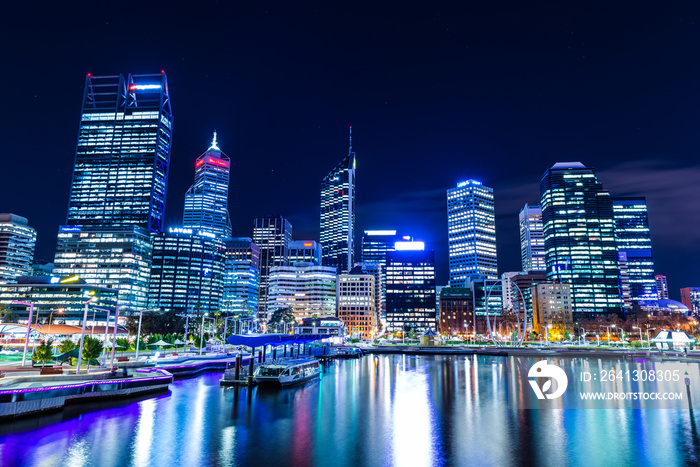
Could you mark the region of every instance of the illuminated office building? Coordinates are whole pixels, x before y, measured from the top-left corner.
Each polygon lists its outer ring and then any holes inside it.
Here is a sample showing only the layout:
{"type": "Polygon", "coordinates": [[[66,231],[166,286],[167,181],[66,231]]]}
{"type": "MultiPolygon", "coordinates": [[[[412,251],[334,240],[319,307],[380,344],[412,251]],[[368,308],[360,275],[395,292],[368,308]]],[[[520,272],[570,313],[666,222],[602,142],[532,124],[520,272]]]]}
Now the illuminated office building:
{"type": "Polygon", "coordinates": [[[497,278],[497,263],[495,217],[493,189],[485,186],[474,180],[468,180],[458,184],[456,188],[447,190],[448,237],[450,287],[465,287],[470,275],[482,275],[492,279],[497,278]]]}
{"type": "Polygon", "coordinates": [[[408,236],[399,236],[395,230],[365,230],[361,242],[361,254],[362,264],[374,263],[378,265],[379,279],[379,286],[380,292],[378,297],[379,303],[378,313],[381,318],[386,317],[386,256],[387,252],[394,251],[394,246],[397,241],[409,241],[413,239],[408,236]]]}
{"type": "Polygon", "coordinates": [[[590,319],[598,316],[622,312],[618,255],[615,233],[615,220],[612,200],[597,179],[593,170],[578,162],[555,163],[541,178],[540,188],[547,272],[547,281],[571,284],[572,307],[575,319],[590,319]]]}
{"type": "Polygon", "coordinates": [[[376,301],[376,280],[373,274],[364,274],[357,268],[353,268],[350,274],[339,274],[337,284],[337,294],[338,316],[345,324],[348,334],[367,340],[372,339],[376,330],[377,324],[376,301]]]}
{"type": "Polygon", "coordinates": [[[14,282],[17,277],[30,275],[34,254],[35,245],[37,236],[35,229],[29,226],[26,218],[12,214],[0,214],[0,284],[14,282]]]}
{"type": "Polygon", "coordinates": [[[397,242],[395,251],[387,252],[387,268],[386,272],[387,282],[387,304],[386,319],[388,332],[404,332],[404,326],[409,327],[416,332],[424,332],[430,329],[436,331],[437,323],[435,281],[435,256],[433,250],[425,251],[423,242],[397,242]]]}
{"type": "Polygon", "coordinates": [[[700,315],[700,287],[688,287],[680,289],[681,297],[681,302],[687,307],[691,315],[697,316],[700,315]]]}
{"type": "Polygon", "coordinates": [[[288,264],[292,265],[298,262],[311,263],[315,265],[321,265],[321,250],[320,246],[316,241],[308,240],[303,240],[299,241],[289,241],[288,258],[288,264]]]}
{"type": "Polygon", "coordinates": [[[270,312],[268,305],[268,280],[271,267],[278,267],[288,265],[289,244],[292,240],[292,226],[288,220],[280,216],[269,216],[254,219],[253,239],[254,243],[260,248],[260,282],[258,312],[258,318],[264,321],[269,320],[270,312]]]}
{"type": "Polygon", "coordinates": [[[88,283],[101,287],[111,287],[119,291],[119,304],[133,309],[145,309],[147,306],[153,243],[151,235],[146,229],[136,226],[111,229],[105,227],[101,228],[73,226],[62,226],[59,230],[57,248],[54,263],[54,273],[58,276],[78,276],[88,283]]]}
{"type": "Polygon", "coordinates": [[[374,283],[375,290],[373,295],[374,295],[375,302],[374,309],[377,315],[375,320],[378,324],[384,316],[382,313],[382,307],[386,306],[385,297],[381,295],[386,293],[381,281],[386,281],[385,267],[381,264],[370,262],[358,262],[350,272],[350,274],[361,275],[371,275],[375,278],[374,283]]]}
{"type": "Polygon", "coordinates": [[[260,284],[260,274],[259,270],[260,258],[260,248],[249,238],[232,238],[225,240],[225,260],[223,295],[221,303],[221,312],[226,313],[248,315],[257,313],[258,307],[260,284]]]}
{"type": "Polygon", "coordinates": [[[347,273],[354,264],[354,235],[355,213],[355,178],[356,156],[352,149],[352,136],[350,132],[350,146],[348,155],[327,175],[323,178],[321,192],[320,235],[320,241],[322,248],[322,265],[334,268],[340,273],[347,273]]]}
{"type": "Polygon", "coordinates": [[[166,74],[150,75],[86,76],[81,118],[66,226],[137,226],[152,232],[162,232],[164,219],[173,120],[171,112],[166,74]]]}
{"type": "Polygon", "coordinates": [[[170,228],[167,233],[156,235],[154,241],[150,279],[148,307],[176,311],[202,313],[219,311],[219,306],[223,291],[224,243],[210,232],[193,230],[186,228],[170,228]]]}
{"type": "Polygon", "coordinates": [[[666,276],[662,275],[656,275],[655,278],[657,289],[657,299],[669,299],[668,286],[667,280],[666,276]]]}
{"type": "Polygon", "coordinates": [[[520,240],[522,268],[522,272],[537,271],[545,271],[546,267],[545,258],[544,239],[541,208],[537,205],[532,205],[525,204],[519,215],[520,240]]]}
{"type": "Polygon", "coordinates": [[[631,305],[638,305],[644,308],[655,308],[658,300],[656,278],[654,272],[654,264],[646,201],[645,198],[616,198],[612,198],[615,223],[615,236],[619,255],[621,271],[626,268],[627,284],[621,274],[621,281],[624,301],[624,293],[629,287],[629,297],[626,308],[631,308],[631,305]]]}
{"type": "Polygon", "coordinates": [[[228,208],[228,201],[230,166],[230,158],[218,148],[215,131],[212,143],[205,153],[199,156],[195,163],[195,176],[194,183],[188,190],[185,197],[183,220],[183,227],[195,230],[201,230],[213,233],[219,237],[231,237],[231,226],[228,208]]]}
{"type": "Polygon", "coordinates": [[[274,311],[285,308],[291,308],[297,322],[301,323],[304,318],[310,318],[316,315],[320,317],[327,317],[336,316],[336,296],[337,276],[335,268],[314,265],[310,263],[297,263],[293,266],[275,266],[270,268],[268,283],[268,312],[271,316],[274,311]]]}

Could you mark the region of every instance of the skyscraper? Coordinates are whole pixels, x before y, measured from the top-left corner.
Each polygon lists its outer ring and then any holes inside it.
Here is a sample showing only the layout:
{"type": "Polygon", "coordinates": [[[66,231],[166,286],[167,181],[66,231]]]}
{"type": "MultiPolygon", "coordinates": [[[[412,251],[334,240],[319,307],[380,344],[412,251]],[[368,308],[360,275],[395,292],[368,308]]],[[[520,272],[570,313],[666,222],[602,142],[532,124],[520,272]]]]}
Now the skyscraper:
{"type": "Polygon", "coordinates": [[[29,226],[27,218],[12,214],[0,214],[0,284],[14,282],[17,277],[30,275],[34,254],[35,245],[37,236],[35,229],[29,226]]]}
{"type": "Polygon", "coordinates": [[[288,263],[291,265],[298,262],[305,262],[312,263],[315,265],[321,265],[321,251],[320,246],[316,241],[308,240],[303,240],[299,241],[290,241],[289,246],[288,263]]]}
{"type": "Polygon", "coordinates": [[[544,241],[542,218],[542,212],[539,205],[534,205],[530,206],[527,202],[519,214],[520,238],[522,269],[523,272],[536,271],[544,271],[546,268],[545,260],[544,241]]]}
{"type": "Polygon", "coordinates": [[[153,232],[162,232],[164,219],[173,122],[166,74],[146,75],[86,76],[82,111],[66,225],[119,227],[124,226],[138,226],[153,232]]]}
{"type": "Polygon", "coordinates": [[[593,318],[602,314],[621,313],[620,277],[615,236],[615,223],[612,200],[596,177],[593,169],[587,168],[579,162],[564,162],[556,164],[545,172],[540,183],[541,203],[545,244],[545,254],[548,280],[571,284],[572,307],[575,318],[593,318]]]}
{"type": "Polygon", "coordinates": [[[260,248],[249,238],[232,238],[225,240],[225,259],[224,288],[221,306],[222,313],[231,313],[247,315],[251,313],[257,313],[259,300],[260,280],[259,266],[260,262],[260,248]]]}
{"type": "Polygon", "coordinates": [[[481,275],[491,279],[497,279],[497,262],[495,217],[493,189],[485,186],[475,180],[468,180],[459,183],[456,188],[447,189],[448,238],[450,287],[466,287],[470,275],[481,275]]]}
{"type": "Polygon", "coordinates": [[[615,223],[615,235],[618,251],[621,255],[624,254],[629,282],[630,301],[644,308],[656,308],[658,299],[650,232],[646,202],[645,198],[626,198],[617,197],[612,198],[615,223]]]}
{"type": "Polygon", "coordinates": [[[436,330],[437,323],[435,281],[435,256],[433,250],[425,251],[423,242],[397,242],[395,251],[387,252],[387,309],[386,316],[388,332],[404,332],[404,326],[410,327],[417,332],[424,332],[429,329],[436,330]]]}
{"type": "Polygon", "coordinates": [[[655,278],[657,289],[657,299],[669,299],[668,286],[667,279],[665,275],[656,275],[655,278]]]}
{"type": "Polygon", "coordinates": [[[231,237],[231,226],[228,208],[228,201],[230,166],[230,158],[218,148],[215,131],[214,137],[211,145],[206,152],[199,156],[195,163],[195,174],[194,183],[188,190],[185,196],[183,219],[183,227],[195,230],[204,230],[215,234],[220,237],[231,237]]]}
{"type": "Polygon", "coordinates": [[[223,291],[224,261],[224,249],[222,241],[210,232],[194,230],[186,228],[170,228],[168,233],[155,235],[150,276],[148,307],[185,312],[205,313],[218,311],[223,291]]]}
{"type": "Polygon", "coordinates": [[[260,247],[260,288],[258,308],[258,317],[263,320],[268,320],[270,311],[268,307],[268,283],[270,268],[278,266],[284,266],[288,264],[288,254],[289,244],[292,240],[292,226],[288,220],[280,216],[270,216],[254,219],[253,239],[254,243],[260,247]]]}
{"type": "Polygon", "coordinates": [[[379,296],[377,297],[379,304],[377,311],[379,317],[383,319],[386,315],[386,258],[387,252],[394,251],[396,242],[404,240],[409,242],[413,238],[406,236],[404,237],[398,236],[396,230],[365,230],[361,242],[361,258],[363,264],[373,263],[377,265],[377,270],[379,277],[379,296]]]}
{"type": "Polygon", "coordinates": [[[323,178],[321,190],[320,233],[320,241],[322,248],[322,262],[324,266],[334,267],[340,273],[347,273],[354,264],[354,235],[355,213],[355,178],[356,156],[352,149],[352,135],[350,126],[350,145],[348,155],[327,175],[323,178]]]}
{"type": "Polygon", "coordinates": [[[700,313],[700,287],[688,287],[680,289],[681,301],[688,309],[690,314],[697,317],[700,313]]]}
{"type": "Polygon", "coordinates": [[[166,75],[162,73],[149,75],[124,75],[93,77],[89,73],[86,79],[81,118],[66,225],[60,227],[54,264],[57,275],[79,275],[91,284],[119,289],[119,304],[135,308],[145,308],[147,303],[152,249],[151,232],[160,233],[164,228],[164,217],[173,120],[166,75]]]}

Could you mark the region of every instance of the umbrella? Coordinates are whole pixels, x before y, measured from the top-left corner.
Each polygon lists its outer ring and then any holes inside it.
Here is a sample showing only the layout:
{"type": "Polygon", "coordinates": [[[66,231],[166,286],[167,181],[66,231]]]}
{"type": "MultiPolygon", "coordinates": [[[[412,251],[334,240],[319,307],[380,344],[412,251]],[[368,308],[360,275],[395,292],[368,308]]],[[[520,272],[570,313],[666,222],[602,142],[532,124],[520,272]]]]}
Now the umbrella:
{"type": "MultiPolygon", "coordinates": [[[[186,342],[184,342],[178,339],[177,338],[174,342],[174,345],[186,344],[186,342]]],[[[184,351],[184,345],[183,347],[183,353],[184,351]]]]}
{"type": "Polygon", "coordinates": [[[152,345],[161,346],[170,346],[174,345],[166,342],[165,343],[162,339],[157,342],[151,344],[147,344],[150,346],[152,345]]]}

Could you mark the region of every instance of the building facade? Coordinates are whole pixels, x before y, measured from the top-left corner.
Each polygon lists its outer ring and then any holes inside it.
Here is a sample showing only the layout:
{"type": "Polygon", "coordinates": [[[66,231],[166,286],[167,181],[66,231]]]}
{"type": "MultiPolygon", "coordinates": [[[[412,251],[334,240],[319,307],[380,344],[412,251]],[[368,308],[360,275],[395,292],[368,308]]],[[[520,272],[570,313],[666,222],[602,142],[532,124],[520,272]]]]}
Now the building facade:
{"type": "Polygon", "coordinates": [[[111,228],[119,226],[137,226],[152,232],[163,232],[173,122],[166,75],[162,73],[150,75],[86,76],[81,118],[66,225],[71,226],[106,226],[111,228]]]}
{"type": "Polygon", "coordinates": [[[6,213],[0,215],[0,284],[11,283],[15,281],[17,277],[30,275],[34,256],[35,245],[37,236],[35,229],[29,226],[26,218],[12,214],[6,213]]]}
{"type": "Polygon", "coordinates": [[[291,308],[297,322],[301,322],[305,318],[310,318],[315,315],[321,317],[336,317],[336,306],[337,276],[336,271],[333,267],[316,266],[311,263],[298,263],[294,266],[275,266],[270,269],[268,288],[268,309],[270,315],[280,309],[291,308]]]}
{"type": "Polygon", "coordinates": [[[350,146],[348,155],[327,175],[323,178],[321,186],[320,233],[320,241],[322,249],[322,266],[335,267],[338,273],[347,273],[354,264],[355,195],[355,178],[356,156],[352,149],[352,136],[350,132],[350,146]]]}
{"type": "Polygon", "coordinates": [[[264,321],[268,320],[271,312],[268,308],[268,280],[271,267],[278,267],[288,265],[289,244],[292,240],[292,226],[288,220],[280,216],[268,216],[254,219],[253,237],[253,241],[260,249],[260,259],[259,263],[260,275],[259,300],[258,307],[258,318],[264,321]]]}
{"type": "Polygon", "coordinates": [[[308,240],[302,240],[298,241],[289,241],[288,264],[292,265],[298,262],[311,263],[315,265],[321,265],[321,250],[320,246],[316,241],[308,240]]]}
{"type": "Polygon", "coordinates": [[[0,303],[9,309],[18,321],[26,323],[29,316],[29,306],[19,303],[12,303],[16,301],[30,303],[34,306],[32,323],[42,323],[82,325],[86,301],[88,305],[88,321],[105,321],[107,312],[103,310],[109,310],[113,319],[117,300],[118,290],[114,288],[96,286],[74,276],[69,277],[49,276],[21,276],[12,284],[0,285],[0,303]]]}
{"type": "Polygon", "coordinates": [[[379,287],[380,293],[378,297],[379,303],[378,313],[381,320],[386,317],[386,256],[387,252],[395,250],[395,243],[399,241],[411,241],[412,237],[397,235],[396,230],[365,230],[361,242],[361,264],[368,264],[373,263],[378,265],[379,281],[379,287]]]}
{"type": "Polygon", "coordinates": [[[680,289],[681,297],[681,301],[688,309],[690,314],[696,316],[700,315],[700,287],[688,287],[680,289]]]}
{"type": "Polygon", "coordinates": [[[627,281],[621,280],[623,295],[623,300],[627,298],[626,309],[636,305],[644,309],[656,309],[658,297],[650,232],[646,202],[645,198],[626,198],[616,197],[612,199],[615,224],[615,235],[620,262],[621,270],[626,269],[627,281]],[[625,297],[628,288],[629,297],[625,297]]]}
{"type": "Polygon", "coordinates": [[[223,294],[221,304],[221,312],[243,315],[257,314],[258,307],[260,283],[259,265],[260,261],[260,248],[249,238],[233,238],[225,240],[225,260],[223,294]]]}
{"type": "Polygon", "coordinates": [[[656,275],[655,278],[657,290],[657,299],[669,299],[669,292],[667,280],[666,276],[662,275],[656,275]]]}
{"type": "Polygon", "coordinates": [[[54,264],[54,273],[58,276],[78,276],[90,284],[100,287],[113,288],[119,291],[119,304],[127,310],[147,309],[153,247],[153,239],[150,233],[144,228],[136,226],[116,228],[89,226],[85,227],[75,226],[61,226],[59,232],[54,264]]]}
{"type": "Polygon", "coordinates": [[[604,191],[593,170],[578,162],[565,162],[556,164],[545,172],[541,180],[540,189],[548,281],[571,284],[572,307],[575,318],[593,319],[597,316],[623,312],[620,290],[620,275],[618,261],[613,204],[608,192],[604,191]]]}
{"type": "Polygon", "coordinates": [[[445,334],[453,336],[470,334],[475,332],[475,316],[473,304],[473,297],[471,289],[467,288],[461,288],[445,287],[440,291],[439,300],[439,329],[441,334],[445,334]]]}
{"type": "Polygon", "coordinates": [[[537,271],[546,271],[544,241],[544,236],[542,220],[542,212],[539,205],[528,205],[527,202],[519,214],[520,243],[522,268],[522,272],[537,271]]]}
{"type": "Polygon", "coordinates": [[[376,296],[376,280],[374,275],[357,273],[355,267],[350,274],[339,274],[337,285],[337,295],[338,317],[344,322],[348,334],[367,340],[373,339],[377,329],[376,296]]]}
{"type": "Polygon", "coordinates": [[[468,180],[458,184],[456,188],[452,188],[447,191],[448,239],[450,286],[455,287],[465,287],[470,275],[481,275],[495,280],[498,276],[497,263],[495,217],[493,189],[485,186],[475,180],[468,180]]]}
{"type": "Polygon", "coordinates": [[[183,218],[183,227],[195,230],[201,230],[213,233],[221,238],[231,237],[231,224],[228,209],[228,200],[230,169],[231,159],[218,148],[215,131],[211,146],[195,160],[195,175],[194,182],[185,195],[183,218]]]}
{"type": "Polygon", "coordinates": [[[168,232],[154,236],[154,242],[150,278],[148,307],[198,314],[218,311],[223,292],[224,260],[224,251],[223,242],[212,233],[184,228],[170,228],[168,232]]]}
{"type": "Polygon", "coordinates": [[[387,253],[387,268],[386,272],[387,282],[387,307],[386,316],[387,332],[405,332],[404,326],[421,333],[431,329],[435,331],[437,327],[435,284],[435,256],[432,250],[426,251],[422,249],[401,249],[397,247],[396,251],[387,253]]]}
{"type": "Polygon", "coordinates": [[[572,296],[571,292],[572,288],[571,284],[551,283],[541,283],[531,288],[533,304],[533,323],[535,332],[540,336],[544,336],[545,332],[549,331],[550,336],[555,335],[563,339],[567,333],[573,333],[573,329],[574,323],[572,311],[572,296]]]}

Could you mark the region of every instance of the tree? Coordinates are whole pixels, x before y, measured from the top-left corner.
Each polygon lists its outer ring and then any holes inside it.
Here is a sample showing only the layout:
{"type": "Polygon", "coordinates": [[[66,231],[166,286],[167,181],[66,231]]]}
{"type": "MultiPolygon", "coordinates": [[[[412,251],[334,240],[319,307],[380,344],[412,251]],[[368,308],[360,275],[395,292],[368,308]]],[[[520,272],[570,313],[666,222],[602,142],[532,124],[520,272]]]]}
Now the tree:
{"type": "Polygon", "coordinates": [[[272,315],[270,319],[267,324],[269,329],[276,327],[279,329],[282,323],[286,322],[289,323],[294,321],[294,316],[292,308],[282,308],[275,311],[272,315]]]}
{"type": "Polygon", "coordinates": [[[41,362],[44,367],[45,363],[53,358],[52,347],[51,348],[52,340],[46,341],[42,340],[40,344],[34,351],[32,355],[32,360],[34,361],[41,362]]]}
{"type": "Polygon", "coordinates": [[[16,314],[15,314],[8,308],[4,305],[0,305],[0,322],[5,323],[18,323],[18,318],[16,314]]]}
{"type": "Polygon", "coordinates": [[[101,355],[103,347],[103,343],[99,339],[88,336],[84,338],[83,351],[82,358],[87,361],[88,367],[87,365],[88,372],[89,370],[90,360],[95,360],[101,355]]]}
{"type": "Polygon", "coordinates": [[[68,339],[67,339],[60,343],[58,347],[58,351],[62,354],[64,354],[76,348],[78,346],[70,340],[68,339]]]}

